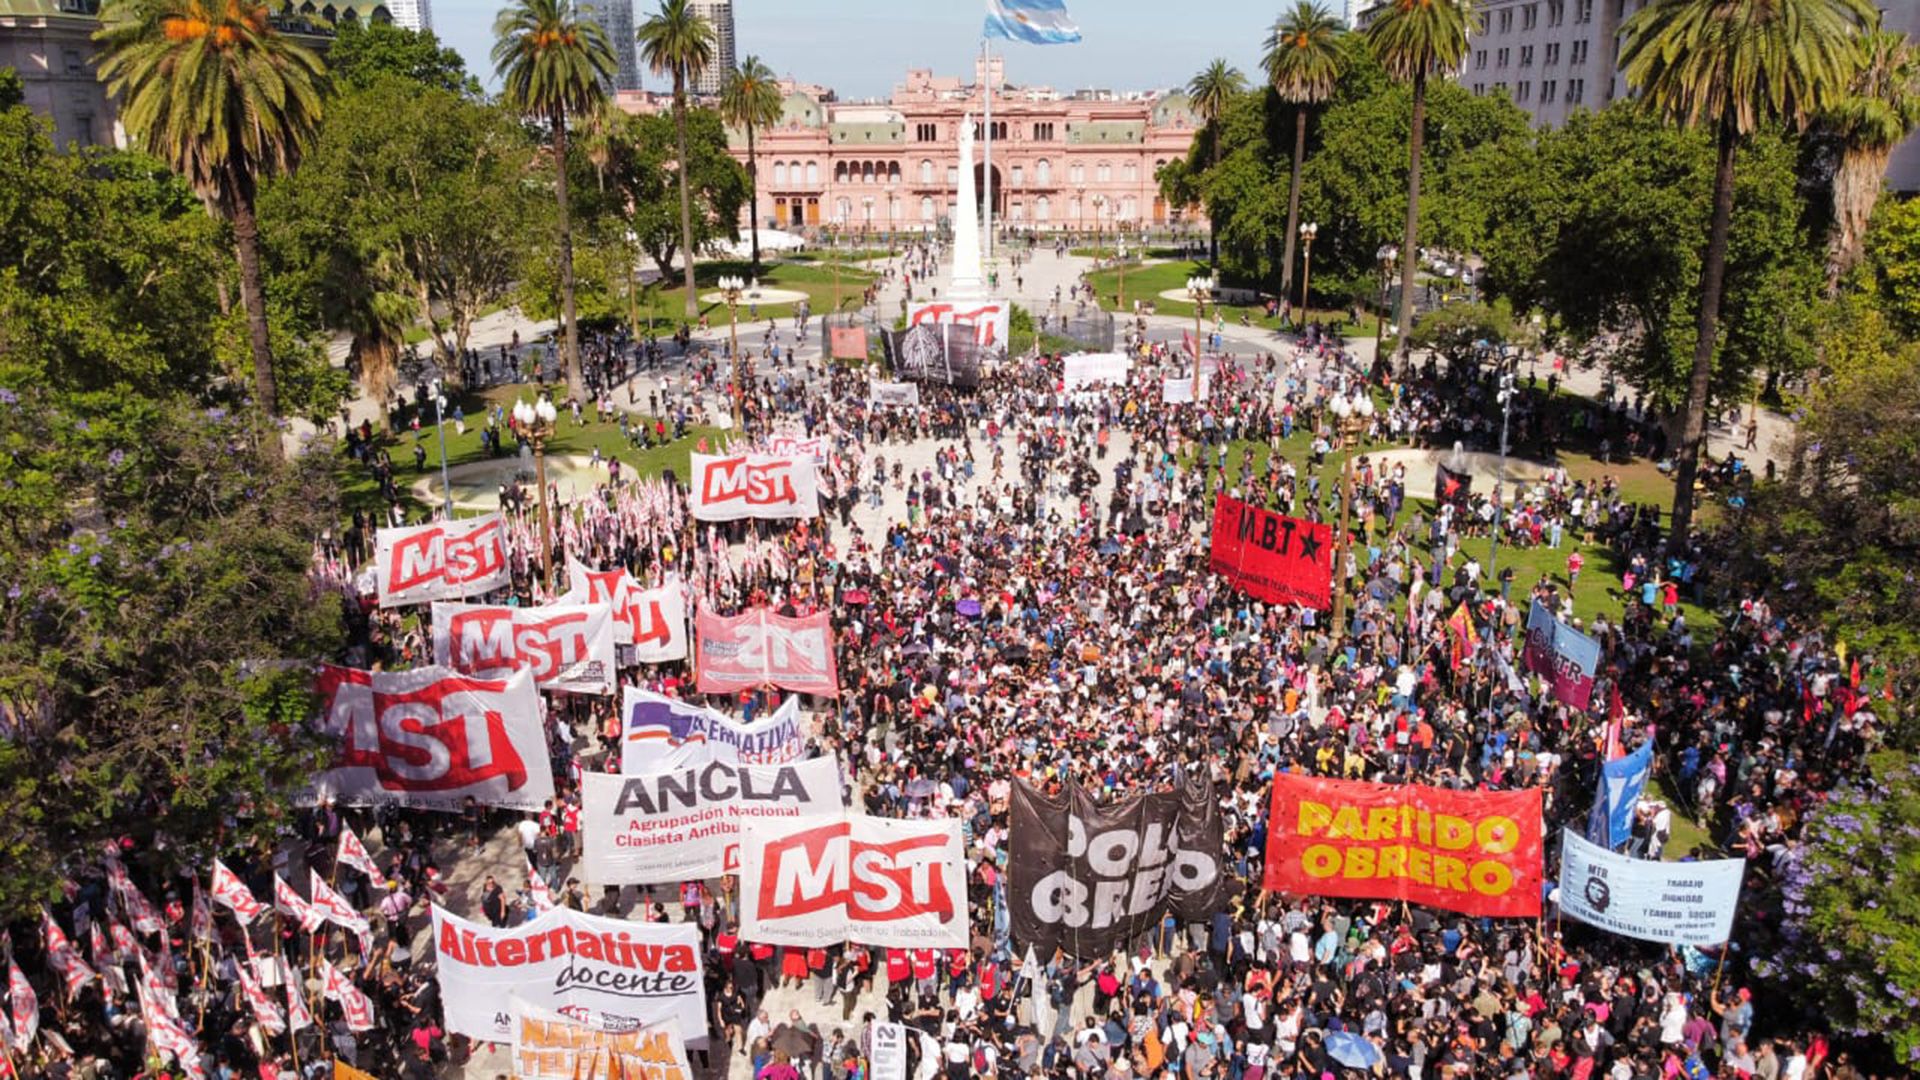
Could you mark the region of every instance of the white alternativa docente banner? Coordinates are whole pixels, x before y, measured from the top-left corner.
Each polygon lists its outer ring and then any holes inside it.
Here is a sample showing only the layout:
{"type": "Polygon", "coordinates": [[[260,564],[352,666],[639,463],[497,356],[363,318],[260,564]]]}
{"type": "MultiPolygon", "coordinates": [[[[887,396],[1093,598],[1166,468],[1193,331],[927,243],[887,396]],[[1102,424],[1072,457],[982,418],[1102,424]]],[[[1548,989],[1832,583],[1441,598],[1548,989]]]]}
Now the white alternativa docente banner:
{"type": "Polygon", "coordinates": [[[437,522],[423,526],[377,529],[374,565],[376,593],[380,607],[393,607],[441,599],[461,599],[489,592],[510,584],[510,572],[505,555],[505,531],[500,513],[465,520],[437,522]]]}
{"type": "Polygon", "coordinates": [[[555,796],[552,770],[531,672],[515,672],[503,679],[483,679],[436,666],[393,672],[375,672],[325,665],[316,683],[325,706],[317,728],[339,741],[333,763],[315,778],[312,795],[317,799],[334,798],[347,805],[393,804],[427,809],[458,810],[469,796],[482,805],[537,811],[555,796]]]}
{"type": "Polygon", "coordinates": [[[498,678],[519,670],[529,670],[539,688],[591,694],[612,694],[617,679],[613,611],[611,604],[557,604],[528,608],[434,601],[431,607],[434,663],[463,673],[498,678]]]}
{"type": "Polygon", "coordinates": [[[717,456],[695,453],[691,455],[689,505],[692,518],[702,521],[731,521],[747,518],[770,519],[805,519],[819,516],[817,468],[811,456],[746,453],[717,456]]]}
{"type": "Polygon", "coordinates": [[[676,1024],[637,1025],[574,1009],[571,1015],[541,1009],[516,996],[510,1001],[512,1016],[512,1075],[518,1080],[576,1080],[585,1075],[625,1076],[637,1080],[688,1080],[692,1074],[684,1043],[676,1024]]]}
{"type": "Polygon", "coordinates": [[[716,761],[731,764],[778,764],[801,760],[806,751],[806,734],[801,725],[798,696],[789,696],[772,713],[745,725],[716,711],[627,685],[622,695],[623,739],[621,758],[622,774],[631,775],[653,773],[716,761]]]}
{"type": "Polygon", "coordinates": [[[1115,353],[1084,353],[1065,356],[1063,363],[1063,379],[1064,389],[1070,392],[1096,385],[1112,383],[1124,383],[1131,368],[1131,361],[1126,355],[1115,353]]]}
{"type": "Polygon", "coordinates": [[[901,820],[850,814],[845,817],[746,821],[741,838],[740,904],[743,938],[754,942],[811,947],[847,941],[888,948],[967,948],[970,939],[960,823],[956,820],[901,820]]]}
{"type": "Polygon", "coordinates": [[[510,1001],[516,996],[532,1006],[565,1015],[604,1017],[601,1026],[673,1023],[703,1045],[708,1030],[698,924],[630,922],[590,915],[564,907],[552,908],[531,921],[500,929],[465,920],[435,905],[432,912],[437,974],[448,1031],[486,1041],[510,1043],[515,1026],[510,1001]]]}
{"type": "Polygon", "coordinates": [[[644,775],[611,775],[589,772],[583,776],[582,830],[584,878],[596,884],[651,884],[715,878],[740,870],[739,843],[743,821],[843,815],[837,761],[829,756],[789,764],[744,765],[714,761],[693,767],[644,775]]]}
{"type": "Polygon", "coordinates": [[[1560,906],[1566,915],[1621,936],[1668,944],[1715,946],[1728,941],[1744,874],[1745,859],[1708,860],[1679,863],[1637,859],[1609,851],[1568,830],[1563,831],[1562,871],[1560,878],[1560,906]]]}

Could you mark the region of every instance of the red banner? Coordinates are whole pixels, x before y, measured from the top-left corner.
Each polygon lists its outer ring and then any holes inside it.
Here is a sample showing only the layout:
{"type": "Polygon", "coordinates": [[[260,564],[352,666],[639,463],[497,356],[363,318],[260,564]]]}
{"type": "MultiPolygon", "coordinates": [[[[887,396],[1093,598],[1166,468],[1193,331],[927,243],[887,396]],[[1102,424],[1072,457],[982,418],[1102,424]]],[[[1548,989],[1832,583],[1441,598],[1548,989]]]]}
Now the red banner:
{"type": "Polygon", "coordinates": [[[1329,526],[1284,516],[1222,494],[1217,497],[1210,547],[1210,569],[1228,579],[1231,585],[1256,598],[1272,602],[1300,604],[1318,609],[1330,607],[1335,546],[1329,526]]]}
{"type": "Polygon", "coordinates": [[[828,615],[824,612],[800,618],[785,618],[763,609],[757,609],[729,619],[702,612],[696,616],[698,658],[697,687],[701,693],[729,693],[772,685],[798,692],[832,697],[838,694],[836,663],[828,615]]]}
{"type": "Polygon", "coordinates": [[[503,587],[511,581],[506,559],[501,515],[491,514],[477,518],[412,527],[377,530],[376,539],[376,584],[380,607],[394,607],[438,599],[462,599],[503,587]]]}
{"type": "Polygon", "coordinates": [[[828,330],[831,358],[837,360],[867,360],[868,350],[866,331],[861,327],[833,327],[828,330]]]}
{"type": "Polygon", "coordinates": [[[1282,774],[1275,777],[1264,882],[1267,890],[1307,895],[1404,900],[1477,916],[1532,917],[1540,913],[1543,845],[1541,790],[1459,792],[1417,785],[1389,785],[1282,774]]]}

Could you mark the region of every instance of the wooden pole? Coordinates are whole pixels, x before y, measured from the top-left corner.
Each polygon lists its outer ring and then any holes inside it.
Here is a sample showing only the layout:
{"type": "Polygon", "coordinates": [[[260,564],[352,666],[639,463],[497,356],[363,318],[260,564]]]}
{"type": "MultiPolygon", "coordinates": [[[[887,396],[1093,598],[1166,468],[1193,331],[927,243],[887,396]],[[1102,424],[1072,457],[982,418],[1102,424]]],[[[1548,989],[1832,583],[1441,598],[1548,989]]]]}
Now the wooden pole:
{"type": "MultiPolygon", "coordinates": [[[[1343,469],[1340,524],[1335,547],[1335,563],[1332,576],[1334,633],[1342,634],[1346,604],[1344,585],[1344,573],[1347,560],[1349,516],[1352,502],[1352,480],[1354,455],[1348,450],[1343,469]]],[[[1347,449],[1342,438],[1343,450],[1347,449]]]]}
{"type": "Polygon", "coordinates": [[[1717,1001],[1719,987],[1727,956],[1730,951],[1730,942],[1722,944],[1719,960],[1716,966],[1714,978],[1710,994],[1710,1001],[1717,1001]]]}

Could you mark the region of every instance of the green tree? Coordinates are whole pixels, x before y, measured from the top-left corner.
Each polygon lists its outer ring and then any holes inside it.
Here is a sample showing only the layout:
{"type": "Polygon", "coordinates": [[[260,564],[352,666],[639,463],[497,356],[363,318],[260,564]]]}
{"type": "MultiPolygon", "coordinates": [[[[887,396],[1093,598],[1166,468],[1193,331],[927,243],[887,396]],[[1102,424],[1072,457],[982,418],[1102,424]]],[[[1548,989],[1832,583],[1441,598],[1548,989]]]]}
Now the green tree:
{"type": "MultiPolygon", "coordinates": [[[[1217,167],[1220,161],[1222,140],[1219,123],[1235,98],[1244,93],[1247,84],[1244,75],[1224,59],[1216,58],[1190,80],[1185,88],[1196,116],[1203,126],[1196,136],[1196,144],[1204,136],[1209,147],[1207,163],[1209,169],[1217,167]]],[[[1218,265],[1218,229],[1211,226],[1215,217],[1209,207],[1209,265],[1218,265]]]]}
{"type": "Polygon", "coordinates": [[[1803,125],[1846,93],[1860,67],[1859,34],[1878,17],[1866,0],[1659,0],[1636,12],[1621,28],[1619,57],[1622,73],[1647,107],[1678,125],[1711,127],[1717,150],[1710,231],[1700,274],[1700,300],[1695,345],[1675,467],[1670,543],[1676,550],[1687,542],[1692,523],[1694,488],[1704,436],[1718,335],[1734,198],[1735,158],[1742,140],[1772,123],[1803,125]]]}
{"type": "Polygon", "coordinates": [[[1298,228],[1302,169],[1306,148],[1307,108],[1325,103],[1334,94],[1345,58],[1344,26],[1327,8],[1310,0],[1298,0],[1295,7],[1276,23],[1263,62],[1268,82],[1281,99],[1295,107],[1295,128],[1282,275],[1281,296],[1291,297],[1296,236],[1298,228]]]}
{"type": "Polygon", "coordinates": [[[1502,346],[1515,335],[1511,306],[1503,299],[1490,304],[1474,302],[1450,304],[1435,310],[1420,322],[1413,334],[1412,347],[1435,351],[1454,365],[1473,360],[1482,346],[1502,346]]]}
{"type": "MultiPolygon", "coordinates": [[[[311,140],[321,116],[326,67],[317,56],[270,27],[266,5],[246,0],[215,4],[200,0],[108,0],[101,13],[99,76],[121,103],[121,121],[136,142],[184,176],[212,211],[231,223],[240,267],[240,294],[248,319],[256,404],[265,418],[280,415],[254,204],[262,178],[292,169],[311,140]]],[[[279,454],[278,438],[269,438],[271,453],[279,454]]]]}
{"type": "Polygon", "coordinates": [[[761,263],[758,227],[757,157],[755,143],[756,129],[768,127],[779,121],[783,108],[783,103],[773,71],[756,56],[748,55],[729,76],[720,96],[720,112],[728,124],[745,128],[748,149],[747,169],[749,184],[751,247],[751,266],[757,273],[761,263]]]}
{"type": "Polygon", "coordinates": [[[672,81],[672,111],[677,135],[681,246],[684,257],[684,315],[689,322],[697,316],[695,273],[696,247],[692,221],[691,196],[688,179],[687,118],[687,87],[712,65],[717,44],[712,23],[690,7],[688,0],[661,0],[660,8],[636,31],[643,58],[655,74],[670,74],[672,81]]]}
{"type": "Polygon", "coordinates": [[[1446,76],[1458,68],[1465,54],[1469,35],[1479,27],[1470,0],[1391,0],[1366,31],[1370,48],[1391,77],[1411,84],[1412,98],[1407,180],[1405,225],[1401,245],[1401,279],[1396,329],[1403,350],[1411,332],[1416,272],[1420,264],[1418,238],[1421,165],[1429,75],[1446,76]]]}
{"type": "Polygon", "coordinates": [[[1920,200],[1888,200],[1880,204],[1873,218],[1864,260],[1864,269],[1880,310],[1899,332],[1910,338],[1920,338],[1920,200]]]}
{"type": "Polygon", "coordinates": [[[17,71],[11,67],[0,68],[0,112],[9,109],[24,102],[25,93],[24,84],[17,71]]]}
{"type": "Polygon", "coordinates": [[[537,118],[548,126],[553,151],[564,350],[569,393],[576,401],[586,398],[578,349],[578,332],[573,291],[573,252],[568,207],[568,118],[591,115],[605,96],[605,86],[618,67],[612,48],[599,22],[582,15],[569,0],[516,0],[495,19],[492,59],[503,82],[501,100],[521,114],[537,118]]]}
{"type": "Polygon", "coordinates": [[[425,86],[478,98],[482,92],[477,79],[467,71],[459,51],[443,45],[432,30],[412,30],[392,23],[341,21],[328,51],[328,63],[335,85],[345,88],[361,88],[386,75],[397,76],[425,86]]]}
{"type": "Polygon", "coordinates": [[[1820,127],[1838,140],[1839,158],[1832,180],[1833,228],[1829,249],[1827,288],[1832,292],[1842,277],[1858,260],[1892,150],[1920,126],[1920,53],[1904,34],[1877,30],[1866,35],[1862,44],[1863,63],[1844,96],[1820,118],[1820,127]]]}

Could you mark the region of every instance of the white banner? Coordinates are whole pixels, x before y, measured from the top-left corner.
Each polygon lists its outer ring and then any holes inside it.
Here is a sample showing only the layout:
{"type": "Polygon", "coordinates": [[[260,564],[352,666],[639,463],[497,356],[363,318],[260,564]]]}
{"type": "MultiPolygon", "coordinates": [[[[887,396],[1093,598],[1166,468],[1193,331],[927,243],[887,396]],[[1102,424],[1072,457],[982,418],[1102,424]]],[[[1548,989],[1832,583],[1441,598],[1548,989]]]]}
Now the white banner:
{"type": "Polygon", "coordinates": [[[692,517],[702,521],[729,521],[747,518],[772,519],[804,519],[819,516],[817,470],[810,456],[745,453],[717,456],[695,453],[691,455],[689,506],[692,517]]]}
{"type": "MultiPolygon", "coordinates": [[[[1195,378],[1191,375],[1164,376],[1162,383],[1163,391],[1163,403],[1167,405],[1192,403],[1195,399],[1195,378]]],[[[1203,375],[1199,378],[1198,389],[1198,397],[1205,398],[1209,392],[1209,380],[1203,375]]]]}
{"type": "Polygon", "coordinates": [[[870,1052],[871,1080],[907,1080],[907,1029],[904,1024],[876,1020],[871,1027],[871,1045],[870,1052]]]}
{"type": "Polygon", "coordinates": [[[584,774],[583,782],[582,830],[584,878],[595,884],[648,884],[710,879],[739,871],[739,842],[743,821],[843,815],[838,764],[831,756],[783,765],[741,765],[716,761],[694,767],[644,775],[584,774]]]}
{"type": "Polygon", "coordinates": [[[434,663],[460,672],[485,677],[503,677],[519,669],[531,672],[538,688],[592,694],[612,694],[616,681],[614,621],[610,604],[558,604],[531,608],[434,602],[431,607],[434,663]]]}
{"type": "Polygon", "coordinates": [[[869,380],[869,401],[873,407],[902,407],[915,406],[920,405],[919,384],[911,382],[891,382],[879,380],[869,380]]]}
{"type": "Polygon", "coordinates": [[[967,948],[970,940],[960,822],[952,819],[934,821],[887,819],[855,814],[833,819],[748,820],[741,838],[740,906],[743,938],[755,942],[812,947],[847,941],[892,948],[967,948]]]}
{"type": "Polygon", "coordinates": [[[1130,358],[1124,354],[1110,353],[1083,353],[1067,355],[1063,362],[1063,381],[1065,390],[1070,392],[1101,384],[1117,384],[1124,383],[1131,368],[1130,358]]]}
{"type": "Polygon", "coordinates": [[[668,574],[657,589],[642,589],[623,567],[608,571],[591,571],[571,555],[568,560],[569,593],[560,599],[562,603],[608,603],[613,609],[615,644],[633,647],[635,661],[654,663],[685,659],[688,654],[689,633],[685,589],[678,574],[668,574]]]}
{"type": "Polygon", "coordinates": [[[1623,936],[1668,944],[1716,946],[1728,941],[1744,874],[1744,858],[1676,863],[1631,858],[1594,845],[1569,829],[1563,832],[1562,871],[1560,877],[1560,905],[1567,916],[1623,936]]]}
{"type": "Polygon", "coordinates": [[[716,761],[728,764],[777,764],[798,761],[805,755],[806,734],[800,721],[798,697],[789,696],[774,712],[746,725],[713,710],[629,686],[623,689],[623,720],[622,773],[629,775],[654,773],[716,761]]]}
{"type": "Polygon", "coordinates": [[[693,1075],[677,1024],[635,1025],[618,1023],[602,1026],[603,1017],[584,1017],[578,1008],[570,1015],[539,1008],[516,996],[510,1001],[512,1017],[512,1075],[518,1080],[575,1080],[588,1075],[654,1080],[689,1080],[693,1075]]]}
{"type": "Polygon", "coordinates": [[[690,1042],[706,1040],[707,1024],[698,924],[692,922],[652,923],[603,918],[558,906],[528,922],[501,929],[470,922],[434,905],[432,911],[437,973],[448,1031],[486,1041],[511,1042],[514,1028],[511,1001],[515,996],[538,1008],[584,1018],[604,1016],[601,1027],[674,1023],[680,1032],[696,1033],[690,1042]]]}
{"type": "Polygon", "coordinates": [[[328,665],[322,668],[317,688],[325,704],[318,728],[339,741],[334,764],[316,777],[313,795],[317,799],[334,798],[347,805],[393,804],[457,812],[469,795],[481,804],[536,811],[554,796],[553,776],[531,672],[517,672],[504,679],[480,679],[438,666],[395,672],[371,672],[328,665]]]}
{"type": "Polygon", "coordinates": [[[806,437],[790,433],[775,432],[767,436],[767,449],[771,455],[783,457],[809,457],[818,467],[827,464],[830,441],[826,436],[806,437]]]}
{"type": "Polygon", "coordinates": [[[955,327],[954,332],[971,334],[975,345],[1004,353],[1008,347],[1011,304],[1005,301],[995,300],[975,301],[928,301],[910,305],[907,316],[909,329],[924,322],[955,327]]]}
{"type": "Polygon", "coordinates": [[[506,561],[503,518],[497,513],[470,519],[411,527],[377,530],[374,570],[379,607],[393,607],[441,599],[463,599],[509,585],[511,575],[506,561]]]}

